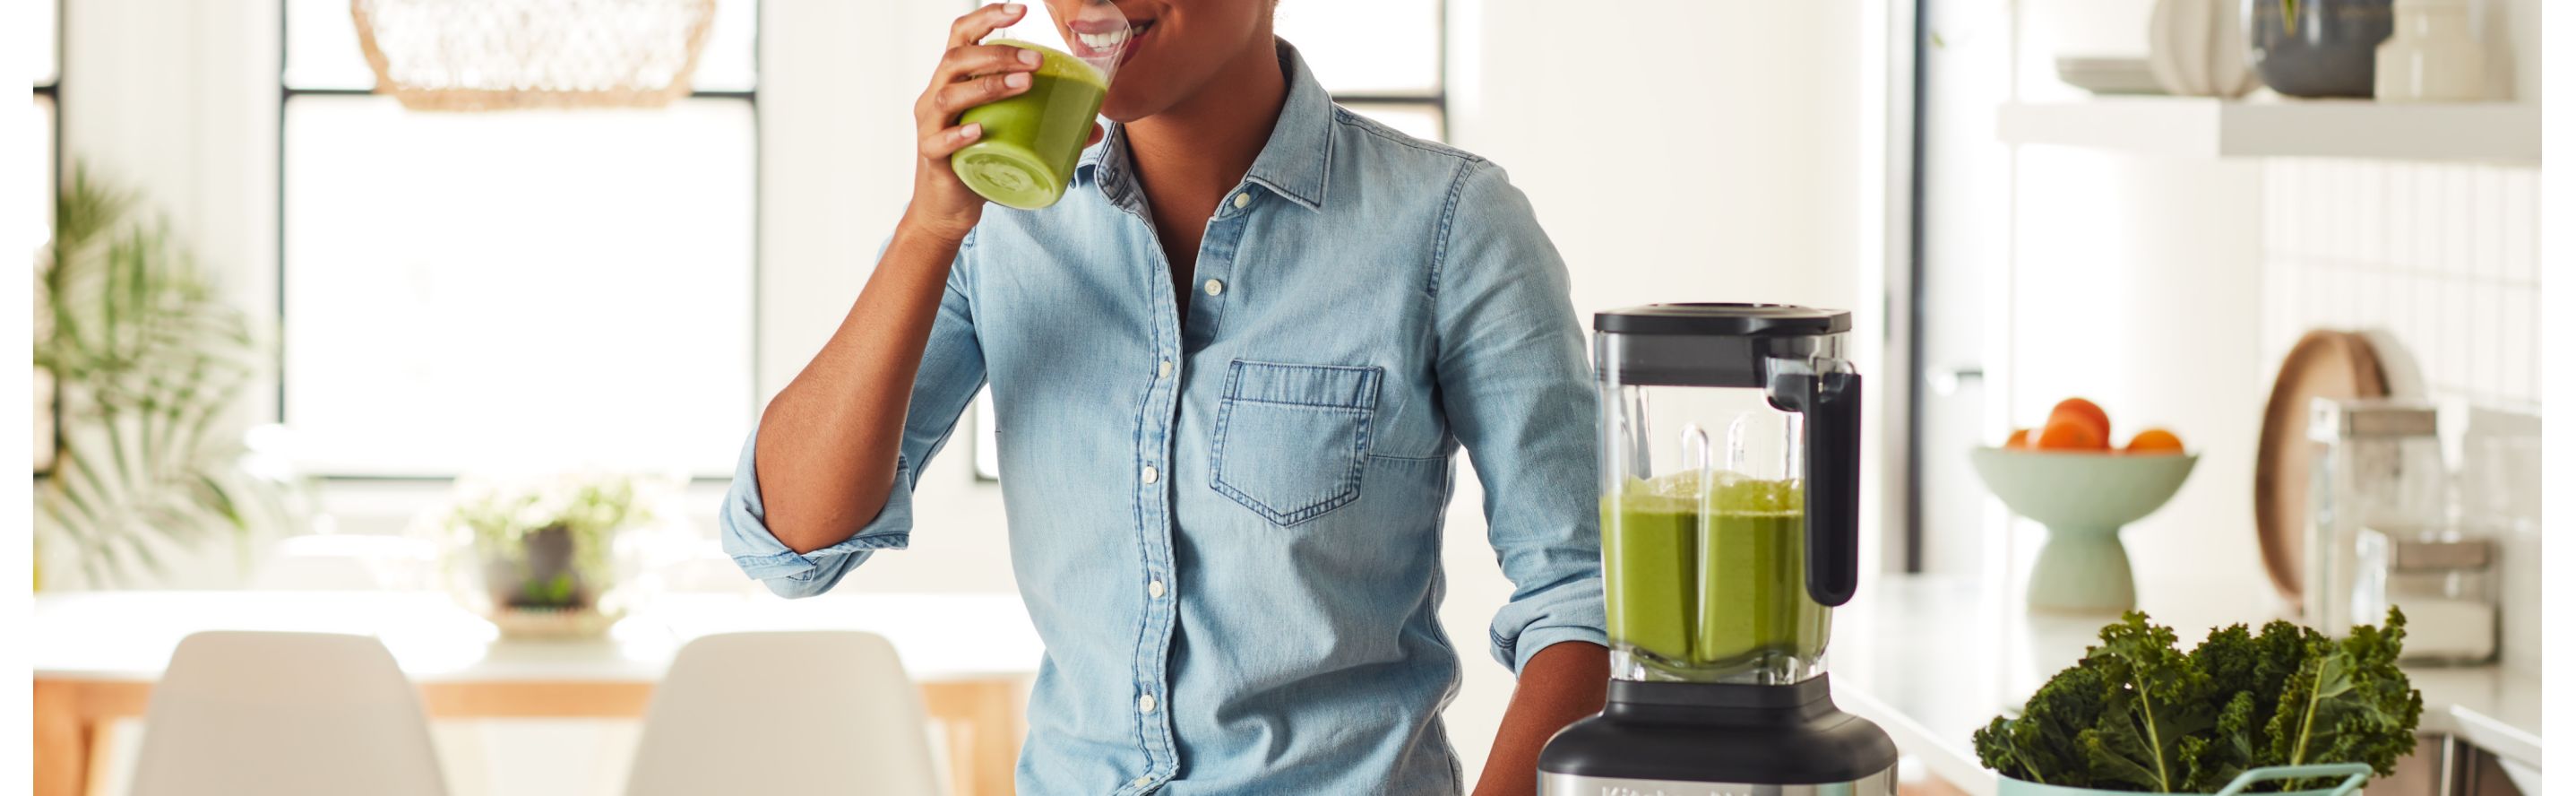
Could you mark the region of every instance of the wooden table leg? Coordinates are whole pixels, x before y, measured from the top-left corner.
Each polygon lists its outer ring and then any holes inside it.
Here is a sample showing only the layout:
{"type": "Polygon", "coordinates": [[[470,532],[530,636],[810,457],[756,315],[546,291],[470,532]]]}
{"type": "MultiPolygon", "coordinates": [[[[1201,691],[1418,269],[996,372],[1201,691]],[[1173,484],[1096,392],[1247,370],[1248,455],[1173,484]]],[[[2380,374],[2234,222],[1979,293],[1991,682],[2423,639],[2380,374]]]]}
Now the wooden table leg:
{"type": "Polygon", "coordinates": [[[86,778],[90,755],[89,743],[91,736],[79,704],[79,694],[76,686],[39,680],[33,684],[32,712],[33,716],[33,793],[37,796],[84,796],[87,784],[86,778]]]}
{"type": "Polygon", "coordinates": [[[925,713],[941,721],[947,733],[951,789],[956,796],[1008,796],[1013,793],[1016,764],[1023,735],[1021,707],[1018,703],[1019,683],[1011,679],[985,681],[929,683],[923,685],[925,713]]]}

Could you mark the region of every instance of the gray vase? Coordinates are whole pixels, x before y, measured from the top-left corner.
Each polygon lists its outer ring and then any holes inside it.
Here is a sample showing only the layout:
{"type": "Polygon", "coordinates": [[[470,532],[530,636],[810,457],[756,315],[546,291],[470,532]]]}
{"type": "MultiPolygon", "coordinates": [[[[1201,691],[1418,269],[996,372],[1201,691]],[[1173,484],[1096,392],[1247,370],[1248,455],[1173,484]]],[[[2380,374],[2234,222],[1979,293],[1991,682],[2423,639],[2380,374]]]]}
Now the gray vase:
{"type": "Polygon", "coordinates": [[[2303,97],[2372,97],[2374,92],[2376,49],[2393,31],[2392,0],[2293,0],[2286,9],[2283,0],[2246,0],[2245,9],[2253,67],[2264,83],[2283,95],[2303,97]],[[2293,11],[2289,24],[2285,25],[2285,11],[2293,11]]]}

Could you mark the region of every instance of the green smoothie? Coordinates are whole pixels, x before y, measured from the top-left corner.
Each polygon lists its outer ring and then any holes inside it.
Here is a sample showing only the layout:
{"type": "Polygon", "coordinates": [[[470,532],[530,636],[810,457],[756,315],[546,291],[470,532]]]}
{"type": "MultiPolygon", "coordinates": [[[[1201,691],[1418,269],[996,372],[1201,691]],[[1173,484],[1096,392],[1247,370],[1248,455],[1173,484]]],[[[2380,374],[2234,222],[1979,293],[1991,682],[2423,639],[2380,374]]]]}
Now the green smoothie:
{"type": "Polygon", "coordinates": [[[1695,472],[1630,482],[1620,495],[1604,501],[1603,540],[1608,630],[1613,646],[1678,679],[1705,680],[1756,670],[1778,671],[1788,659],[1813,660],[1823,653],[1829,614],[1808,595],[1804,585],[1803,496],[1795,482],[1769,481],[1722,474],[1703,496],[1695,472]]]}
{"type": "Polygon", "coordinates": [[[986,42],[1038,51],[1044,57],[1025,92],[968,110],[960,118],[959,124],[977,123],[983,126],[981,139],[951,155],[952,168],[967,186],[990,201],[1016,209],[1039,209],[1055,204],[1067,187],[1106,94],[1108,81],[1099,69],[1062,51],[1018,40],[996,39],[986,42]]]}

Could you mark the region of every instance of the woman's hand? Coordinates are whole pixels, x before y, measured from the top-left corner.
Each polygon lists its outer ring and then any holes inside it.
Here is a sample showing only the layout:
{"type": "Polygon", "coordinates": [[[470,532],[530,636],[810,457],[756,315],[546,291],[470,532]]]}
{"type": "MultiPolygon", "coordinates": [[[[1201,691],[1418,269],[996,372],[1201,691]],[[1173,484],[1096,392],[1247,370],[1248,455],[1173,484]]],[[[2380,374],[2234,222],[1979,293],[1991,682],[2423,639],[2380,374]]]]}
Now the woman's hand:
{"type": "Polygon", "coordinates": [[[950,155],[980,139],[984,132],[978,124],[956,125],[959,115],[969,109],[1027,91],[1041,58],[1038,52],[1017,47],[976,43],[994,30],[1016,22],[1027,12],[1020,3],[998,3],[981,7],[954,20],[945,52],[928,86],[913,106],[919,143],[915,185],[904,223],[918,231],[951,241],[962,240],[979,219],[985,201],[959,180],[950,167],[950,155]]]}

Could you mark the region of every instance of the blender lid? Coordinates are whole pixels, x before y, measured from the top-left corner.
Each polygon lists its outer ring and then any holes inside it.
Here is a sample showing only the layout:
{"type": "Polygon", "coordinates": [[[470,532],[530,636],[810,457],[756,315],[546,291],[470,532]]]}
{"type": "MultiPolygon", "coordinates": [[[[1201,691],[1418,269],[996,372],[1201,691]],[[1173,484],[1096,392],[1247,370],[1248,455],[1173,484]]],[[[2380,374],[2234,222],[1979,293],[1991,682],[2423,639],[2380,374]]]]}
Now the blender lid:
{"type": "Polygon", "coordinates": [[[1761,336],[1811,336],[1847,332],[1852,327],[1848,311],[1779,304],[1736,303],[1665,303],[1630,307],[1595,314],[1595,331],[1625,334],[1761,336]]]}

